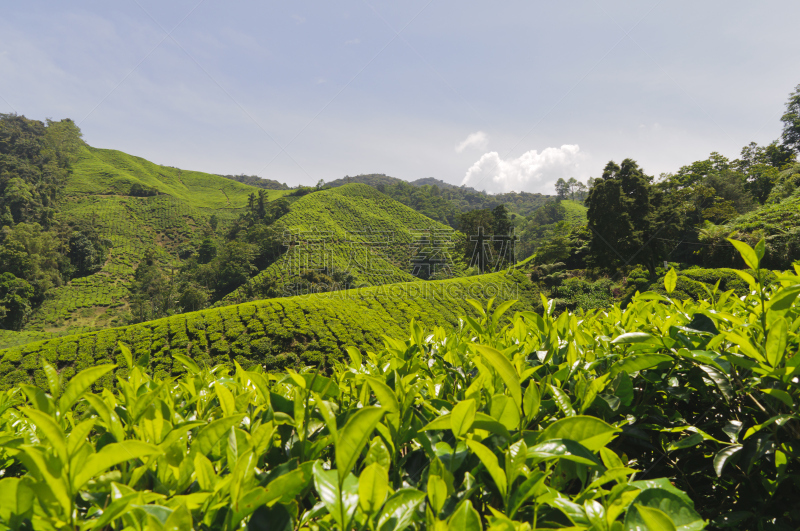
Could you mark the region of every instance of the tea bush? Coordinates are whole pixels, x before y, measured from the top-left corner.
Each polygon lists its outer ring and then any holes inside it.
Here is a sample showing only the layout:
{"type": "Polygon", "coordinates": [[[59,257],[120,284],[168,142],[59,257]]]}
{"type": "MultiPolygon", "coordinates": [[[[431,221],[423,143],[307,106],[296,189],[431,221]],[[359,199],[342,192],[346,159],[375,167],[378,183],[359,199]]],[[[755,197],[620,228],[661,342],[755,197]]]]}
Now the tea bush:
{"type": "Polygon", "coordinates": [[[476,315],[465,299],[497,296],[498,300],[518,299],[520,309],[532,310],[541,305],[537,291],[521,272],[509,272],[438,281],[405,283],[296,297],[266,300],[178,315],[126,327],[108,329],[20,345],[0,351],[0,390],[35,379],[44,359],[62,369],[81,363],[107,363],[119,360],[118,342],[129,343],[137,356],[148,355],[152,370],[162,379],[179,373],[181,364],[173,362],[172,353],[185,354],[211,365],[225,365],[232,369],[234,360],[244,364],[260,363],[272,371],[295,365],[298,360],[316,364],[327,358],[340,358],[348,345],[363,349],[374,349],[380,346],[384,335],[395,337],[403,334],[413,319],[427,327],[440,326],[452,328],[463,314],[476,315]]]}
{"type": "Polygon", "coordinates": [[[752,271],[739,273],[752,289],[743,299],[714,289],[707,300],[682,302],[672,298],[678,277],[672,270],[664,280],[666,295],[649,292],[636,296],[624,310],[617,306],[579,316],[566,312],[554,318],[550,300],[542,313],[520,311],[504,326],[502,319],[515,302],[470,302],[477,314],[451,333],[437,326],[429,333],[413,321],[407,341],[387,338],[381,350],[347,349],[347,361],[268,375],[259,364],[211,367],[180,353],[171,356],[184,370],[176,379],[150,375],[150,338],[133,350],[120,344],[122,369],[111,379],[114,364],[96,364],[72,376],[43,359],[41,380],[5,391],[0,397],[0,453],[4,473],[0,483],[0,522],[6,528],[69,529],[447,529],[700,530],[708,527],[734,529],[795,529],[800,520],[795,501],[800,487],[797,404],[800,399],[798,342],[800,271],[783,273],[765,287],[759,265],[764,249],[763,241],[753,249],[736,241],[752,271]]]}

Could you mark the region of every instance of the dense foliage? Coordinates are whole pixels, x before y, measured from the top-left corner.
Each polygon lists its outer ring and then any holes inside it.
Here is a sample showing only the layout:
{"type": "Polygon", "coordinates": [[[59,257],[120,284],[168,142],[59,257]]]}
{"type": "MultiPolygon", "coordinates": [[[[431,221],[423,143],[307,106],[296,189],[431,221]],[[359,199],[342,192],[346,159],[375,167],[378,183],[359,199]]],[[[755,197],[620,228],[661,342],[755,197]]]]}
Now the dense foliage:
{"type": "MultiPolygon", "coordinates": [[[[739,274],[752,288],[742,299],[714,290],[704,302],[685,302],[650,292],[641,294],[624,310],[617,306],[583,315],[553,314],[548,300],[543,313],[517,312],[507,325],[500,323],[514,303],[471,302],[479,314],[451,333],[437,327],[430,334],[413,322],[406,342],[387,338],[384,348],[370,352],[348,347],[346,360],[332,362],[323,369],[307,367],[269,375],[257,362],[209,367],[185,355],[172,354],[183,374],[171,380],[149,375],[149,353],[134,354],[122,343],[113,351],[121,368],[113,379],[114,364],[95,365],[68,379],[58,370],[58,359],[42,360],[40,387],[24,385],[4,392],[0,417],[5,476],[0,482],[0,522],[8,528],[155,529],[439,529],[701,530],[708,526],[731,529],[795,529],[800,520],[794,497],[800,483],[796,403],[800,400],[798,344],[800,273],[784,273],[766,287],[761,285],[764,242],[754,248],[735,242],[752,272],[739,274]]],[[[674,272],[665,278],[665,291],[671,295],[677,282],[674,272]]]]}
{"type": "Polygon", "coordinates": [[[287,190],[290,188],[285,184],[275,180],[259,177],[254,175],[252,176],[241,174],[239,175],[221,175],[224,177],[245,184],[259,188],[279,190],[287,190]]]}
{"type": "Polygon", "coordinates": [[[85,334],[54,338],[0,350],[0,389],[32,381],[42,385],[46,377],[41,371],[41,358],[56,363],[69,376],[91,365],[109,362],[118,340],[131,345],[136,355],[147,355],[156,374],[162,378],[174,374],[173,353],[183,353],[209,365],[240,363],[259,363],[271,369],[316,363],[340,357],[346,345],[372,350],[381,345],[383,335],[399,336],[413,319],[427,327],[440,326],[450,328],[457,325],[459,317],[474,310],[464,299],[496,297],[500,300],[518,299],[520,308],[532,310],[540,304],[536,288],[520,272],[510,274],[500,273],[424,283],[414,282],[358,289],[337,293],[326,293],[267,300],[177,315],[131,326],[105,329],[85,334]]]}
{"type": "Polygon", "coordinates": [[[40,306],[51,290],[74,278],[90,274],[100,269],[107,255],[108,242],[104,241],[90,223],[58,219],[59,203],[81,143],[79,130],[71,120],[41,122],[14,115],[0,115],[0,279],[0,328],[19,330],[34,310],[40,306]]]}
{"type": "Polygon", "coordinates": [[[327,183],[327,187],[336,187],[352,183],[368,184],[397,201],[412,208],[430,218],[460,230],[459,219],[461,214],[478,209],[491,210],[503,204],[508,211],[518,215],[527,216],[548,200],[548,196],[537,193],[513,192],[492,195],[464,186],[458,187],[433,178],[419,179],[410,183],[400,179],[380,174],[370,174],[344,178],[327,183]]]}

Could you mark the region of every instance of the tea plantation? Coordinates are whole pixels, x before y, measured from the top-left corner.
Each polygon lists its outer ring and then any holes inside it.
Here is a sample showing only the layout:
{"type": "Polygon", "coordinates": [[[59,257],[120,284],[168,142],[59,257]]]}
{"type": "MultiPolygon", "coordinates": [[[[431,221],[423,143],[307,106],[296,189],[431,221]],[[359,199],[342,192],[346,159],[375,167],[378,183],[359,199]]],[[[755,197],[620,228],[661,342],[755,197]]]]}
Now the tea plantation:
{"type": "MultiPolygon", "coordinates": [[[[639,293],[624,310],[618,303],[599,311],[555,314],[551,300],[539,311],[524,311],[528,303],[490,301],[457,307],[454,299],[430,301],[426,307],[462,313],[465,323],[452,331],[414,321],[379,347],[348,348],[351,321],[328,293],[313,313],[336,307],[336,317],[325,315],[312,326],[329,329],[347,355],[311,365],[300,363],[279,373],[264,372],[263,358],[234,353],[240,338],[269,337],[268,325],[280,318],[302,327],[306,307],[289,300],[266,301],[130,327],[113,335],[94,334],[5,353],[3,365],[20,364],[13,375],[35,383],[0,392],[0,454],[5,464],[0,486],[0,525],[8,529],[113,529],[448,530],[699,531],[710,529],[790,531],[800,524],[796,500],[800,482],[797,404],[800,400],[798,342],[800,275],[787,271],[772,279],[758,266],[764,255],[763,241],[754,249],[736,242],[751,270],[738,275],[751,289],[744,297],[712,289],[702,301],[675,300],[678,276],[673,269],[664,278],[663,293],[639,293]],[[209,355],[215,344],[225,345],[215,359],[209,355]]],[[[378,308],[377,286],[348,308],[374,320],[437,319],[413,305],[419,296],[378,308]]],[[[404,290],[423,285],[473,288],[458,281],[404,284],[404,290]]],[[[488,275],[472,279],[484,290],[490,277],[497,288],[509,278],[488,275]]]]}
{"type": "MultiPolygon", "coordinates": [[[[64,221],[88,221],[110,245],[109,257],[100,271],[71,281],[52,290],[45,301],[31,317],[25,329],[62,334],[66,332],[77,333],[115,324],[127,302],[130,283],[136,266],[146,251],[151,250],[164,267],[178,264],[177,253],[183,245],[198,245],[212,214],[217,217],[222,229],[242,212],[255,188],[219,176],[157,165],[143,159],[120,152],[82,145],[63,192],[59,216],[64,221]],[[135,186],[151,195],[138,196],[131,193],[135,186]]],[[[275,199],[285,194],[284,190],[268,190],[268,198],[275,199]]]]}
{"type": "MultiPolygon", "coordinates": [[[[460,261],[452,255],[458,234],[450,227],[434,221],[364,184],[350,184],[306,195],[292,203],[291,210],[274,224],[276,229],[284,233],[288,251],[273,264],[252,279],[253,284],[275,279],[279,287],[284,288],[303,270],[332,270],[346,271],[354,276],[356,285],[369,286],[416,280],[411,274],[413,254],[418,243],[425,238],[439,241],[441,261],[452,268],[461,268],[460,261]]],[[[225,297],[231,303],[239,301],[243,297],[241,289],[225,297]]]]}
{"type": "Polygon", "coordinates": [[[55,365],[67,377],[82,369],[101,363],[114,361],[118,354],[117,343],[121,341],[130,345],[135,355],[147,357],[157,374],[166,377],[179,369],[172,357],[175,353],[188,355],[199,364],[232,366],[235,360],[244,366],[255,363],[274,369],[305,364],[324,364],[341,357],[347,345],[362,349],[375,349],[381,345],[385,336],[396,337],[403,334],[412,320],[429,327],[435,326],[458,327],[461,315],[475,315],[475,309],[466,299],[519,300],[518,310],[531,309],[541,304],[538,294],[523,274],[510,272],[439,281],[405,283],[296,297],[265,300],[183,314],[151,322],[41,341],[0,351],[0,386],[4,389],[27,382],[44,385],[46,376],[41,370],[41,360],[46,360],[55,365]]]}

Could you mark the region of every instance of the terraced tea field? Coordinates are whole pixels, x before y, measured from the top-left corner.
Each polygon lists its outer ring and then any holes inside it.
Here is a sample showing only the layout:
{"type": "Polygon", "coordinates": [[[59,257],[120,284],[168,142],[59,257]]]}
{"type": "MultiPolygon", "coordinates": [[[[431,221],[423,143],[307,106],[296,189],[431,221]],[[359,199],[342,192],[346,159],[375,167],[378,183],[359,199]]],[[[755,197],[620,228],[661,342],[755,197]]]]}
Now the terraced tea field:
{"type": "MultiPolygon", "coordinates": [[[[327,267],[351,273],[359,285],[370,286],[417,280],[412,274],[413,256],[422,238],[437,240],[437,259],[457,269],[462,266],[452,252],[457,233],[451,228],[431,219],[363,184],[350,184],[344,186],[318,192],[303,197],[292,203],[291,211],[276,221],[276,227],[285,234],[285,239],[290,245],[287,253],[253,279],[254,284],[269,278],[277,279],[282,287],[290,285],[301,270],[321,270],[327,267]]],[[[224,299],[230,303],[243,299],[241,291],[237,290],[224,299]]]]}
{"type": "MultiPolygon", "coordinates": [[[[162,267],[178,266],[177,253],[182,246],[198,245],[211,215],[216,215],[219,221],[218,230],[222,231],[243,211],[250,193],[257,192],[255,188],[214,175],[155,165],[146,160],[116,151],[84,146],[65,189],[60,215],[63,220],[80,219],[90,222],[111,245],[108,259],[101,270],[89,276],[78,278],[52,291],[27,324],[26,330],[61,334],[81,332],[116,324],[127,303],[129,288],[135,268],[147,250],[153,250],[162,267]],[[158,195],[139,197],[130,195],[131,187],[136,184],[158,191],[158,195]]],[[[269,190],[269,199],[281,197],[286,191],[269,190]]]]}
{"type": "Polygon", "coordinates": [[[180,315],[136,325],[56,338],[0,350],[0,386],[5,389],[22,382],[32,381],[45,386],[42,359],[55,364],[66,378],[89,366],[115,360],[118,354],[117,343],[121,341],[131,346],[136,356],[148,356],[155,371],[163,376],[180,372],[182,367],[171,355],[175,353],[190,355],[197,363],[233,365],[235,360],[244,367],[258,364],[272,370],[297,364],[320,364],[331,358],[340,358],[348,345],[364,350],[379,348],[385,336],[404,337],[412,319],[429,328],[436,326],[449,328],[459,326],[459,316],[476,316],[476,310],[466,299],[486,300],[495,296],[498,303],[507,300],[519,300],[512,310],[530,310],[541,305],[538,293],[522,272],[509,272],[438,281],[404,283],[305,296],[265,300],[180,315]]]}

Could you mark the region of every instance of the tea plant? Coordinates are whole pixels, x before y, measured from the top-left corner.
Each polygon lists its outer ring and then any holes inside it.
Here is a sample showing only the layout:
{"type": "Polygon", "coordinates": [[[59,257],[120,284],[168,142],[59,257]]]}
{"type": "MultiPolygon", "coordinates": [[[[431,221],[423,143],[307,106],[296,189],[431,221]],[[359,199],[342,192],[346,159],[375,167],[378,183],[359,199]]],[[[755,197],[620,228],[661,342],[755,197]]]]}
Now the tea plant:
{"type": "Polygon", "coordinates": [[[454,332],[411,324],[409,340],[386,339],[382,350],[348,348],[346,361],[267,374],[259,364],[207,368],[184,354],[171,355],[186,371],[172,379],[149,375],[150,352],[120,345],[122,367],[112,381],[113,364],[90,367],[68,380],[46,361],[41,363],[46,379],[40,387],[23,384],[0,395],[0,447],[4,476],[0,483],[0,521],[9,528],[136,529],[452,529],[699,530],[707,527],[737,529],[795,529],[800,519],[793,503],[800,483],[796,405],[800,400],[798,343],[800,271],[782,273],[769,283],[759,266],[765,248],[735,242],[751,271],[738,273],[752,290],[744,297],[710,288],[705,301],[672,300],[678,276],[673,270],[665,278],[665,294],[641,293],[627,307],[555,316],[547,299],[543,313],[523,311],[504,321],[514,302],[469,302],[475,309],[454,332]]]}
{"type": "Polygon", "coordinates": [[[476,297],[488,298],[497,293],[498,300],[519,299],[518,308],[532,310],[539,301],[537,293],[521,273],[494,274],[425,283],[417,282],[298,297],[267,300],[179,315],[121,328],[113,328],[16,346],[0,352],[0,389],[33,381],[44,386],[46,377],[40,368],[42,359],[56,365],[69,376],[91,365],[117,361],[119,352],[115,350],[117,342],[128,343],[137,355],[148,354],[152,368],[161,378],[179,374],[181,364],[173,362],[172,353],[189,354],[198,362],[211,366],[222,364],[232,367],[234,359],[244,366],[256,363],[275,369],[298,364],[317,364],[328,358],[342,358],[346,345],[373,350],[381,346],[383,335],[402,336],[413,318],[425,326],[457,326],[460,315],[475,311],[464,299],[476,297]]]}

